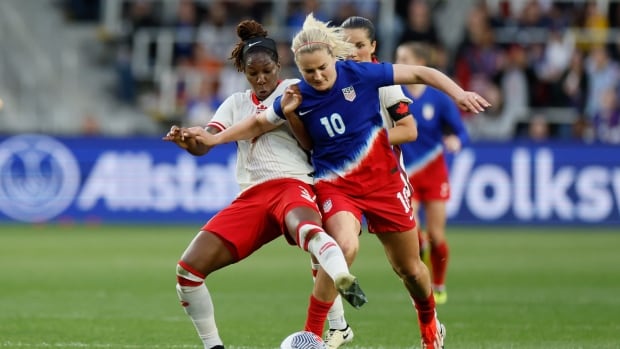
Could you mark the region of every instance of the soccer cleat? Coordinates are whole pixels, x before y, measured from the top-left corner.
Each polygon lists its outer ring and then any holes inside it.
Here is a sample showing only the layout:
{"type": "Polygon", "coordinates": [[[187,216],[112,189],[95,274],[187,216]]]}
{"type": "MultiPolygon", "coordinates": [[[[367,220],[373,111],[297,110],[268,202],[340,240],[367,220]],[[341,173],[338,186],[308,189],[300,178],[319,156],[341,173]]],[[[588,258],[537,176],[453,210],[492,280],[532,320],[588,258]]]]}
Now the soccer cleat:
{"type": "Polygon", "coordinates": [[[367,303],[367,299],[364,293],[361,289],[359,285],[358,281],[356,277],[350,274],[342,274],[337,276],[334,282],[336,288],[342,297],[350,304],[355,308],[359,308],[366,303],[367,303]]]}
{"type": "Polygon", "coordinates": [[[444,304],[446,303],[448,298],[446,289],[442,291],[433,291],[435,302],[437,304],[444,304]]]}
{"type": "Polygon", "coordinates": [[[210,348],[211,349],[224,349],[226,348],[222,345],[217,345],[210,348]]]}
{"type": "Polygon", "coordinates": [[[444,349],[444,340],[446,336],[446,330],[444,325],[440,323],[438,319],[434,318],[432,322],[426,325],[420,324],[422,336],[422,341],[421,349],[444,349]]]}
{"type": "Polygon", "coordinates": [[[350,326],[346,325],[348,326],[344,330],[333,329],[329,329],[325,336],[324,341],[327,349],[336,349],[345,343],[349,343],[353,340],[354,334],[350,326]]]}

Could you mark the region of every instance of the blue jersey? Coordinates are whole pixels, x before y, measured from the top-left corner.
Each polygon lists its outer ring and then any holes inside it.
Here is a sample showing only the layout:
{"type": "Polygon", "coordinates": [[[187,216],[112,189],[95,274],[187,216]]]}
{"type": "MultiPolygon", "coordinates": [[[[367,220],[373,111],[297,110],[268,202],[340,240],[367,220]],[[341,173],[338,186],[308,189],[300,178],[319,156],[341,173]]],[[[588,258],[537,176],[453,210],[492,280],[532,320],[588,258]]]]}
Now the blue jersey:
{"type": "MultiPolygon", "coordinates": [[[[317,180],[325,179],[344,178],[352,172],[359,171],[363,161],[372,153],[390,153],[385,158],[386,163],[377,166],[386,167],[398,165],[396,159],[389,145],[380,110],[379,87],[393,84],[393,69],[390,63],[357,63],[353,61],[338,61],[336,64],[337,78],[333,87],[327,91],[317,91],[304,81],[299,82],[299,86],[302,96],[302,102],[296,110],[313,142],[312,160],[315,168],[317,180]]],[[[280,97],[273,103],[273,110],[280,118],[284,118],[281,108],[280,97]]]]}
{"type": "Polygon", "coordinates": [[[410,175],[420,170],[439,156],[443,154],[443,142],[444,134],[448,131],[457,135],[463,145],[467,143],[469,139],[466,129],[461,118],[460,113],[456,105],[451,98],[441,91],[427,85],[420,97],[414,98],[414,102],[409,105],[409,110],[414,117],[417,123],[418,133],[418,138],[413,142],[406,143],[401,145],[404,162],[407,173],[410,175]]]}

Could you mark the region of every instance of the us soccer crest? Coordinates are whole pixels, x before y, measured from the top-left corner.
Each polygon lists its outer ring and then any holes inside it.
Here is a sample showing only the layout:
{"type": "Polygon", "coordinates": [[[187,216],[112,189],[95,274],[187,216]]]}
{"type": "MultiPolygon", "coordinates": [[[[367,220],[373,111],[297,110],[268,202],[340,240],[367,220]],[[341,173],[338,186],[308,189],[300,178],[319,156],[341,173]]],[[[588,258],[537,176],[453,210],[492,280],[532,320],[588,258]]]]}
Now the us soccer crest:
{"type": "Polygon", "coordinates": [[[344,97],[347,101],[352,102],[356,97],[356,93],[352,85],[348,87],[342,89],[342,90],[344,97]]]}

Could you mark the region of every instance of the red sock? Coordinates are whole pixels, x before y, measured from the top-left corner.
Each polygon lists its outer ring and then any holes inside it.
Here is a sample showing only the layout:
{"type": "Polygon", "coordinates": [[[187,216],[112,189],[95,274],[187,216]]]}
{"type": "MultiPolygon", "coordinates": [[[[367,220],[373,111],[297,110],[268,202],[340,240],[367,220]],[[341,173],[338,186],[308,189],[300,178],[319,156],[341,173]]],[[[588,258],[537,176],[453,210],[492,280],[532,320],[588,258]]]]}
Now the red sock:
{"type": "Polygon", "coordinates": [[[317,299],[311,294],[308,310],[306,322],[304,330],[312,332],[322,338],[325,321],[327,317],[328,312],[334,302],[323,302],[317,299]]]}
{"type": "Polygon", "coordinates": [[[432,276],[433,284],[438,286],[442,286],[445,284],[446,272],[448,263],[449,251],[448,246],[446,241],[438,245],[433,245],[431,249],[431,253],[430,258],[432,268],[432,276]]]}
{"type": "Polygon", "coordinates": [[[434,297],[432,291],[430,296],[424,300],[413,298],[415,307],[417,309],[418,319],[420,323],[427,324],[432,321],[435,316],[435,302],[434,297]]]}

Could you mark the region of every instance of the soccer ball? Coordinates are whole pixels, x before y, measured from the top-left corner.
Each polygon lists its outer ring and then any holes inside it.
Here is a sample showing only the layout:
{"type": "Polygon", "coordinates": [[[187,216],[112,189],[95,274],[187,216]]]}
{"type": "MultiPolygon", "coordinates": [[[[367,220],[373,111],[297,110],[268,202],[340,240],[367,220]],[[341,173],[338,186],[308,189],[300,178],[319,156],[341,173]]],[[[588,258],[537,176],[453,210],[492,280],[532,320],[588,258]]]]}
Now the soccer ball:
{"type": "Polygon", "coordinates": [[[280,346],[281,349],[326,349],[325,343],[323,341],[320,337],[313,333],[308,331],[300,331],[292,334],[285,338],[282,342],[280,346]]]}

